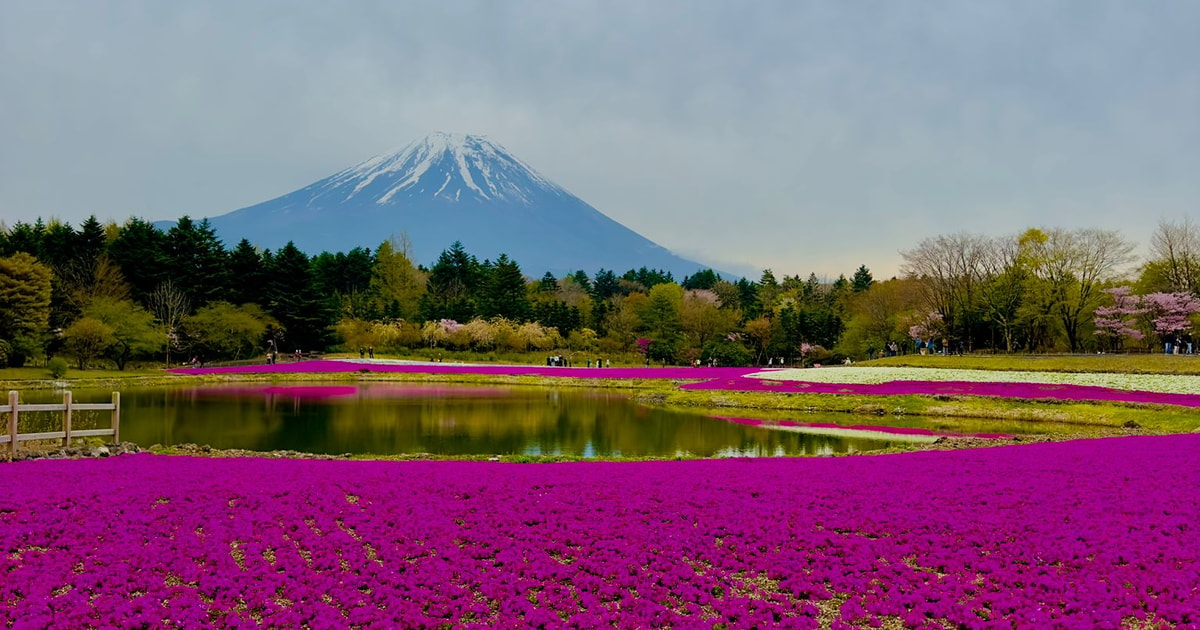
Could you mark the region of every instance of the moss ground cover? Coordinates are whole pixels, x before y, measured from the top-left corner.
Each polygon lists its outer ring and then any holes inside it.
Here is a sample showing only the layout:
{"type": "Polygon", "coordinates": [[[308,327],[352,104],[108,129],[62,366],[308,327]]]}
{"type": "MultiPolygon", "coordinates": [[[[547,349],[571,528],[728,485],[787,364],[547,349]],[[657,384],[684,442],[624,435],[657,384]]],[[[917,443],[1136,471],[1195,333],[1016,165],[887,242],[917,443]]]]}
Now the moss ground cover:
{"type": "Polygon", "coordinates": [[[1193,495],[1200,482],[1200,435],[1091,440],[974,450],[826,459],[517,465],[485,462],[356,462],[197,458],[130,455],[105,460],[21,462],[7,466],[0,492],[0,627],[100,627],[116,624],[157,627],[599,627],[845,627],[850,624],[918,627],[1009,628],[1195,627],[1200,621],[1200,506],[1193,495]]]}

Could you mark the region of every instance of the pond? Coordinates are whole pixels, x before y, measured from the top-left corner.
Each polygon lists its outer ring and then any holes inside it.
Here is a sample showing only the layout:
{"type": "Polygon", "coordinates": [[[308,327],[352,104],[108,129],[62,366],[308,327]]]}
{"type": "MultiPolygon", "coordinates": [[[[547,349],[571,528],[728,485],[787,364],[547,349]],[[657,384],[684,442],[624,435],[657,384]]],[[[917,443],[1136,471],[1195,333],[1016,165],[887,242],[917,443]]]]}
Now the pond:
{"type": "MultiPolygon", "coordinates": [[[[599,457],[667,457],[686,455],[709,457],[823,455],[881,449],[907,442],[934,440],[936,436],[857,430],[847,431],[826,425],[867,420],[806,414],[755,416],[751,410],[724,411],[735,418],[641,406],[622,393],[599,390],[414,383],[364,383],[360,384],[243,384],[129,389],[121,391],[121,438],[144,446],[188,443],[259,451],[286,450],[326,454],[430,454],[450,456],[512,454],[599,457]]],[[[22,432],[52,429],[60,414],[22,414],[22,432]]],[[[78,413],[74,426],[107,426],[107,412],[78,413]]],[[[75,402],[105,402],[112,396],[106,391],[73,391],[75,402]]],[[[61,402],[61,392],[24,392],[23,402],[61,402]]],[[[915,425],[884,418],[881,423],[915,425]]],[[[994,427],[970,427],[978,433],[994,427]]]]}

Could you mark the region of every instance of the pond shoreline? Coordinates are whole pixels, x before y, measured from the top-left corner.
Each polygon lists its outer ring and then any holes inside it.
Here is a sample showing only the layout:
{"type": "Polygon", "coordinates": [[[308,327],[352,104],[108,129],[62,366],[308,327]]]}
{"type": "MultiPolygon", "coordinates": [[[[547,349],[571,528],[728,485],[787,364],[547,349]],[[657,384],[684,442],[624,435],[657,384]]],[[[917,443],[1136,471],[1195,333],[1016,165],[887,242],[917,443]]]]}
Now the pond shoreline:
{"type": "Polygon", "coordinates": [[[377,361],[329,360],[231,368],[180,369],[158,375],[112,378],[26,381],[2,383],[9,388],[37,389],[122,388],[183,384],[328,382],[333,383],[419,382],[463,383],[616,390],[626,391],[639,404],[665,408],[700,409],[725,415],[734,408],[796,415],[833,414],[861,423],[872,417],[927,417],[950,421],[979,419],[1029,422],[1044,425],[1050,441],[1126,435],[1132,430],[1141,435],[1184,433],[1200,431],[1200,412],[1194,407],[1111,400],[1069,400],[1050,398],[1011,398],[963,393],[921,394],[812,391],[785,381],[766,381],[769,374],[754,368],[577,368],[377,361]],[[747,383],[762,383],[757,387],[747,387],[747,383]]]}
{"type": "Polygon", "coordinates": [[[377,461],[386,462],[435,461],[458,462],[482,461],[502,463],[559,463],[582,462],[634,463],[638,462],[757,459],[785,460],[792,459],[820,459],[873,456],[920,452],[965,450],[1123,437],[1144,437],[1154,435],[1137,429],[1124,429],[1119,432],[1100,434],[1045,434],[990,437],[943,435],[930,442],[918,442],[867,451],[818,455],[803,455],[767,457],[648,456],[634,457],[502,454],[446,455],[430,453],[412,453],[389,455],[362,453],[325,454],[282,449],[265,451],[231,448],[224,449],[202,444],[187,443],[167,446],[156,444],[146,447],[131,442],[79,445],[68,447],[51,447],[23,446],[14,461],[104,459],[142,453],[164,456],[198,457],[220,459],[239,459],[244,458],[331,461],[377,461]]]}

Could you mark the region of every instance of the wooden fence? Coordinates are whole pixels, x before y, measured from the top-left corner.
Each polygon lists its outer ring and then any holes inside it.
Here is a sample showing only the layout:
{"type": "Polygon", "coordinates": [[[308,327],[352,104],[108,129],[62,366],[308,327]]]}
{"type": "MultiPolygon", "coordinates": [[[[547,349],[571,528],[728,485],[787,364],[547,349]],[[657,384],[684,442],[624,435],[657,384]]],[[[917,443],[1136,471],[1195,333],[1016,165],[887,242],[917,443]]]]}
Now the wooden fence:
{"type": "Polygon", "coordinates": [[[35,440],[61,440],[64,447],[69,446],[72,438],[113,435],[113,443],[119,443],[119,418],[120,396],[119,392],[112,392],[112,403],[73,403],[71,392],[64,392],[62,404],[20,404],[18,391],[9,391],[8,405],[0,405],[0,414],[8,413],[7,433],[0,436],[0,444],[8,444],[8,460],[11,461],[15,458],[19,442],[35,440]],[[18,422],[20,413],[36,411],[62,412],[62,430],[46,432],[18,434],[18,422]],[[72,411],[112,411],[111,428],[78,430],[72,430],[72,411]]]}

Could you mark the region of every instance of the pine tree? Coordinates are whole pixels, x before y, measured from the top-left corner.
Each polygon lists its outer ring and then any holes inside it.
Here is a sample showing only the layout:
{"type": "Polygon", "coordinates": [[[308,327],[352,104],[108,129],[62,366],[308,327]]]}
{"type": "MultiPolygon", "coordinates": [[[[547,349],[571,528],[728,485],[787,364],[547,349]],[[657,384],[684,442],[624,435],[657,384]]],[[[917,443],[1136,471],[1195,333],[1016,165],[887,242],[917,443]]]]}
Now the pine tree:
{"type": "Polygon", "coordinates": [[[265,307],[268,300],[265,294],[265,286],[267,282],[266,270],[262,256],[259,252],[248,240],[243,238],[238,243],[228,257],[228,267],[230,275],[235,281],[230,283],[229,291],[225,299],[232,304],[239,305],[250,303],[255,303],[265,307]]]}
{"type": "Polygon", "coordinates": [[[460,242],[456,241],[449,250],[444,250],[430,270],[427,286],[427,291],[421,302],[422,317],[426,320],[448,319],[460,322],[467,322],[476,315],[476,294],[481,288],[481,266],[474,257],[466,252],[460,242]]]}
{"type": "Polygon", "coordinates": [[[508,258],[506,254],[501,254],[491,270],[484,284],[484,290],[480,296],[479,305],[480,316],[489,317],[501,317],[518,322],[524,322],[530,320],[531,306],[527,293],[525,279],[518,264],[508,258]]]}
{"type": "Polygon", "coordinates": [[[280,350],[287,348],[304,350],[323,349],[326,342],[328,326],[332,323],[323,298],[317,291],[309,258],[290,241],[276,252],[268,269],[268,281],[266,287],[266,296],[268,300],[268,310],[282,325],[286,331],[285,345],[280,350]]]}
{"type": "Polygon", "coordinates": [[[185,215],[168,231],[164,248],[167,276],[190,298],[193,308],[199,308],[224,295],[228,285],[227,253],[206,218],[197,224],[185,215]]]}
{"type": "Polygon", "coordinates": [[[149,222],[138,218],[130,218],[120,229],[118,236],[109,246],[109,256],[118,265],[131,288],[133,299],[142,304],[146,304],[146,300],[164,278],[165,257],[164,253],[165,235],[149,222]]]}
{"type": "Polygon", "coordinates": [[[591,288],[592,296],[598,303],[609,299],[619,292],[619,285],[618,280],[614,272],[602,268],[595,275],[591,288]]]}
{"type": "Polygon", "coordinates": [[[864,265],[861,265],[855,272],[851,281],[853,292],[860,293],[869,289],[874,282],[872,275],[868,268],[864,265]]]}
{"type": "Polygon", "coordinates": [[[686,276],[681,286],[686,290],[695,290],[712,289],[720,279],[712,269],[706,269],[690,276],[686,276]]]}

